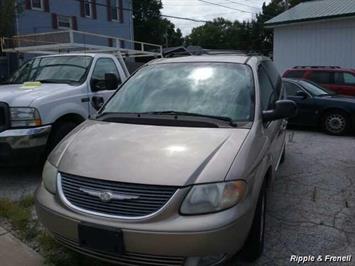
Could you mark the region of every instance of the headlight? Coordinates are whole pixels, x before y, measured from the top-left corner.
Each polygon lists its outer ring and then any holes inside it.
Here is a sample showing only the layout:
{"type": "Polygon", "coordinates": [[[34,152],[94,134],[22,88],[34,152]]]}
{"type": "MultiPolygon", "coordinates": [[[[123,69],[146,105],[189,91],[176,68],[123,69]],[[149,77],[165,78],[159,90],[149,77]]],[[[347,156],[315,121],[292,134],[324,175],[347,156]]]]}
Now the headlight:
{"type": "Polygon", "coordinates": [[[11,107],[10,110],[11,127],[13,128],[26,127],[32,127],[39,126],[43,123],[41,123],[41,119],[39,113],[36,108],[24,107],[11,107]]]}
{"type": "Polygon", "coordinates": [[[45,187],[48,191],[54,194],[56,193],[56,189],[57,175],[58,173],[57,168],[47,161],[44,166],[43,172],[42,175],[42,180],[45,187]]]}
{"type": "Polygon", "coordinates": [[[181,213],[189,215],[194,214],[202,214],[216,212],[224,210],[229,208],[237,204],[243,200],[246,194],[247,188],[247,182],[240,180],[236,181],[201,185],[196,185],[190,190],[181,207],[181,213]]]}

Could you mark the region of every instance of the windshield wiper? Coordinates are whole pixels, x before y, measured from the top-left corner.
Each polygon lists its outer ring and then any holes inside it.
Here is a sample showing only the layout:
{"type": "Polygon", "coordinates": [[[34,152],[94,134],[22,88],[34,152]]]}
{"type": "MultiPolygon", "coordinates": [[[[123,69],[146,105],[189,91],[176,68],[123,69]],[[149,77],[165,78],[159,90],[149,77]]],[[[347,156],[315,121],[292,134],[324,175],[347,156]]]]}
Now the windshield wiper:
{"type": "Polygon", "coordinates": [[[153,111],[155,112],[151,112],[137,113],[139,114],[158,115],[168,115],[185,116],[200,117],[205,118],[209,118],[218,120],[222,121],[227,122],[230,126],[237,127],[237,123],[230,118],[231,117],[219,116],[207,115],[203,114],[186,112],[174,111],[153,111]]]}

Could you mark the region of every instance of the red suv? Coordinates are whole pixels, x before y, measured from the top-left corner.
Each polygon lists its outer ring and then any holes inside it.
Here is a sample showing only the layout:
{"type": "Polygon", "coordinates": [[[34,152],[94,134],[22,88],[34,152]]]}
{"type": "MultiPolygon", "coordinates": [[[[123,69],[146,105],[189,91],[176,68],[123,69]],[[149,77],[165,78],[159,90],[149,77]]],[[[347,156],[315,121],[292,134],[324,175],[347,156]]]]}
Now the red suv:
{"type": "Polygon", "coordinates": [[[288,70],[284,73],[283,77],[287,78],[302,79],[310,80],[317,83],[322,86],[335,92],[338,94],[348,95],[355,96],[355,69],[348,69],[335,66],[297,66],[288,70]]]}

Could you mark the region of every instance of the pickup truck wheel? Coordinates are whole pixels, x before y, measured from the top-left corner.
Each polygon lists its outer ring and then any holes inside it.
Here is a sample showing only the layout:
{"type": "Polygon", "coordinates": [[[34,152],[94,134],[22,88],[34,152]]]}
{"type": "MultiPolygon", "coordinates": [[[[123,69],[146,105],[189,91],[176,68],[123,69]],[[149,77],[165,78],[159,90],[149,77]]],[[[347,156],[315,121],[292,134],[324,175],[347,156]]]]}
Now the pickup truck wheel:
{"type": "Polygon", "coordinates": [[[60,141],[78,125],[78,123],[72,122],[61,122],[59,123],[54,125],[48,142],[47,155],[53,150],[60,141]]]}
{"type": "Polygon", "coordinates": [[[346,113],[339,111],[332,111],[326,113],[323,118],[323,127],[325,131],[329,134],[334,135],[343,135],[346,133],[350,126],[350,122],[348,117],[346,113]]]}
{"type": "Polygon", "coordinates": [[[252,225],[247,239],[243,248],[241,252],[242,257],[246,260],[250,262],[254,261],[260,257],[263,251],[264,245],[265,218],[266,208],[266,195],[267,197],[265,181],[264,183],[259,196],[257,205],[252,225]]]}

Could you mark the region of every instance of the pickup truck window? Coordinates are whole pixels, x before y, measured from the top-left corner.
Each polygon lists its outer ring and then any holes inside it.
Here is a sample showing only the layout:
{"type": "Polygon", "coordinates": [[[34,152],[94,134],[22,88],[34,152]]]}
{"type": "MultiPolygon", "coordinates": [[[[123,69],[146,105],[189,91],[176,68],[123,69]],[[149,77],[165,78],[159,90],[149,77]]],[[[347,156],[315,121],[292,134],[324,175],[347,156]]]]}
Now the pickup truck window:
{"type": "Polygon", "coordinates": [[[181,112],[223,117],[229,118],[234,121],[251,121],[254,115],[253,94],[254,87],[252,71],[248,66],[242,64],[220,63],[169,63],[167,64],[160,64],[144,67],[128,80],[113,97],[101,113],[143,113],[152,112],[156,113],[163,112],[181,112]]]}
{"type": "MultiPolygon", "coordinates": [[[[114,74],[118,80],[121,80],[120,79],[119,73],[117,68],[116,65],[112,59],[108,58],[101,58],[97,60],[92,76],[92,79],[95,80],[95,83],[98,88],[99,86],[99,90],[104,90],[105,88],[105,74],[114,74]]],[[[120,85],[121,81],[119,81],[119,83],[120,85]]]]}
{"type": "Polygon", "coordinates": [[[19,69],[13,76],[10,80],[10,83],[22,83],[28,81],[40,81],[43,83],[82,83],[85,79],[92,61],[92,58],[88,56],[51,56],[49,57],[44,57],[36,58],[31,60],[19,69]]]}

